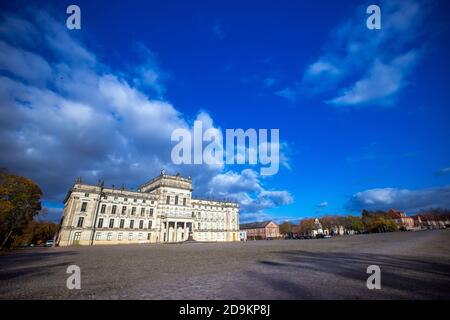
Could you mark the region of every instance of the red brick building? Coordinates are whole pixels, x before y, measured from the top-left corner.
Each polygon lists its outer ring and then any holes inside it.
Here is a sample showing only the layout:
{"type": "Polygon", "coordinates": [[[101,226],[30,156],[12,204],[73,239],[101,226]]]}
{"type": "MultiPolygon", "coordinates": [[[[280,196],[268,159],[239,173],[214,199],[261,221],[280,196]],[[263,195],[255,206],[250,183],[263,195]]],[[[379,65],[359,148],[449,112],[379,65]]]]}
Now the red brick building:
{"type": "Polygon", "coordinates": [[[279,225],[272,221],[265,221],[263,222],[258,222],[243,224],[240,225],[240,231],[247,231],[247,239],[251,240],[254,239],[280,238],[279,225]]]}

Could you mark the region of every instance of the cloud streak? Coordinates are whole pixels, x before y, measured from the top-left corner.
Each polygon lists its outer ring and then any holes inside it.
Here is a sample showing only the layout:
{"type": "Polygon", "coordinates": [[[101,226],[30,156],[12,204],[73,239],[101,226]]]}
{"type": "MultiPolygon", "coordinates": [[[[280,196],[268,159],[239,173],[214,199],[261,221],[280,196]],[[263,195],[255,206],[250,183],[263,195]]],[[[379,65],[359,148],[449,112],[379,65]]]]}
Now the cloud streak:
{"type": "Polygon", "coordinates": [[[371,189],[354,194],[348,202],[346,207],[350,210],[355,211],[360,211],[364,209],[371,210],[386,210],[393,208],[410,211],[417,211],[421,209],[432,208],[450,208],[450,186],[443,187],[438,187],[416,190],[389,188],[381,188],[371,189]]]}
{"type": "Polygon", "coordinates": [[[359,6],[353,16],[336,27],[330,34],[330,39],[322,49],[323,53],[306,66],[302,79],[294,85],[280,90],[277,94],[292,101],[296,101],[301,94],[323,96],[326,103],[338,106],[356,106],[392,104],[398,94],[408,83],[408,77],[421,57],[421,52],[424,48],[424,22],[431,8],[430,2],[426,1],[380,1],[382,30],[368,30],[365,22],[368,17],[365,6],[359,6]]]}

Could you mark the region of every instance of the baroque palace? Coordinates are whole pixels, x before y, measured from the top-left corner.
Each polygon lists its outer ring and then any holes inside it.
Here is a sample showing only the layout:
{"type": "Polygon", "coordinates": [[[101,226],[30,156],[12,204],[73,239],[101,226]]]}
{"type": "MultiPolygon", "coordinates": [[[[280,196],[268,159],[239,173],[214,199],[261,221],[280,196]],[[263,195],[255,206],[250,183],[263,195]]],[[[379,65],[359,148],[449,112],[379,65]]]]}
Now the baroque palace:
{"type": "Polygon", "coordinates": [[[149,243],[180,242],[188,240],[205,241],[239,241],[239,207],[237,203],[226,201],[217,201],[197,199],[192,198],[192,178],[183,178],[179,174],[175,176],[167,175],[163,169],[160,175],[149,182],[139,187],[138,191],[103,187],[103,184],[95,185],[83,184],[79,178],[69,191],[64,201],[64,210],[60,229],[55,243],[60,246],[65,246],[77,244],[82,245],[136,243],[149,243]]]}

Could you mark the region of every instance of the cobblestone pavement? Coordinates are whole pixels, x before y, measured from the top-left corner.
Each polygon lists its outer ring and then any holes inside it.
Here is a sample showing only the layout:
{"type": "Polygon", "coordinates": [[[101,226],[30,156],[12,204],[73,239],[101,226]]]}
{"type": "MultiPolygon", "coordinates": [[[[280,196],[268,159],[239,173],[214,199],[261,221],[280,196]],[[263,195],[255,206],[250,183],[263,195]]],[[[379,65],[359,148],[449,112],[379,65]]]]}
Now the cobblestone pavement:
{"type": "Polygon", "coordinates": [[[199,243],[51,248],[33,248],[0,253],[0,299],[393,299],[411,299],[450,298],[450,230],[412,232],[335,237],[331,239],[299,240],[249,241],[245,243],[199,243]],[[367,267],[374,264],[381,267],[381,290],[368,290],[366,286],[367,267]],[[70,290],[66,289],[67,267],[74,264],[81,268],[81,290],[70,290]]]}

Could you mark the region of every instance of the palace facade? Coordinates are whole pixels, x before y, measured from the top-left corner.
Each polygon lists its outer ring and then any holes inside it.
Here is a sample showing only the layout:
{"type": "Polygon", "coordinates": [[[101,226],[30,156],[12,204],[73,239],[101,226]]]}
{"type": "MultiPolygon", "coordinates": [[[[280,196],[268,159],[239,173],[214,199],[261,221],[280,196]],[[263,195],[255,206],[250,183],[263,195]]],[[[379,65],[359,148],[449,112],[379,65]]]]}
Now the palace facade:
{"type": "Polygon", "coordinates": [[[163,170],[160,175],[149,182],[139,187],[138,191],[103,187],[103,184],[95,185],[84,184],[79,179],[69,191],[64,201],[64,209],[59,232],[56,241],[58,246],[133,243],[149,243],[180,242],[188,240],[205,241],[239,241],[239,207],[237,203],[226,201],[217,201],[197,199],[192,198],[192,178],[183,178],[178,174],[174,176],[168,175],[163,170]]]}

